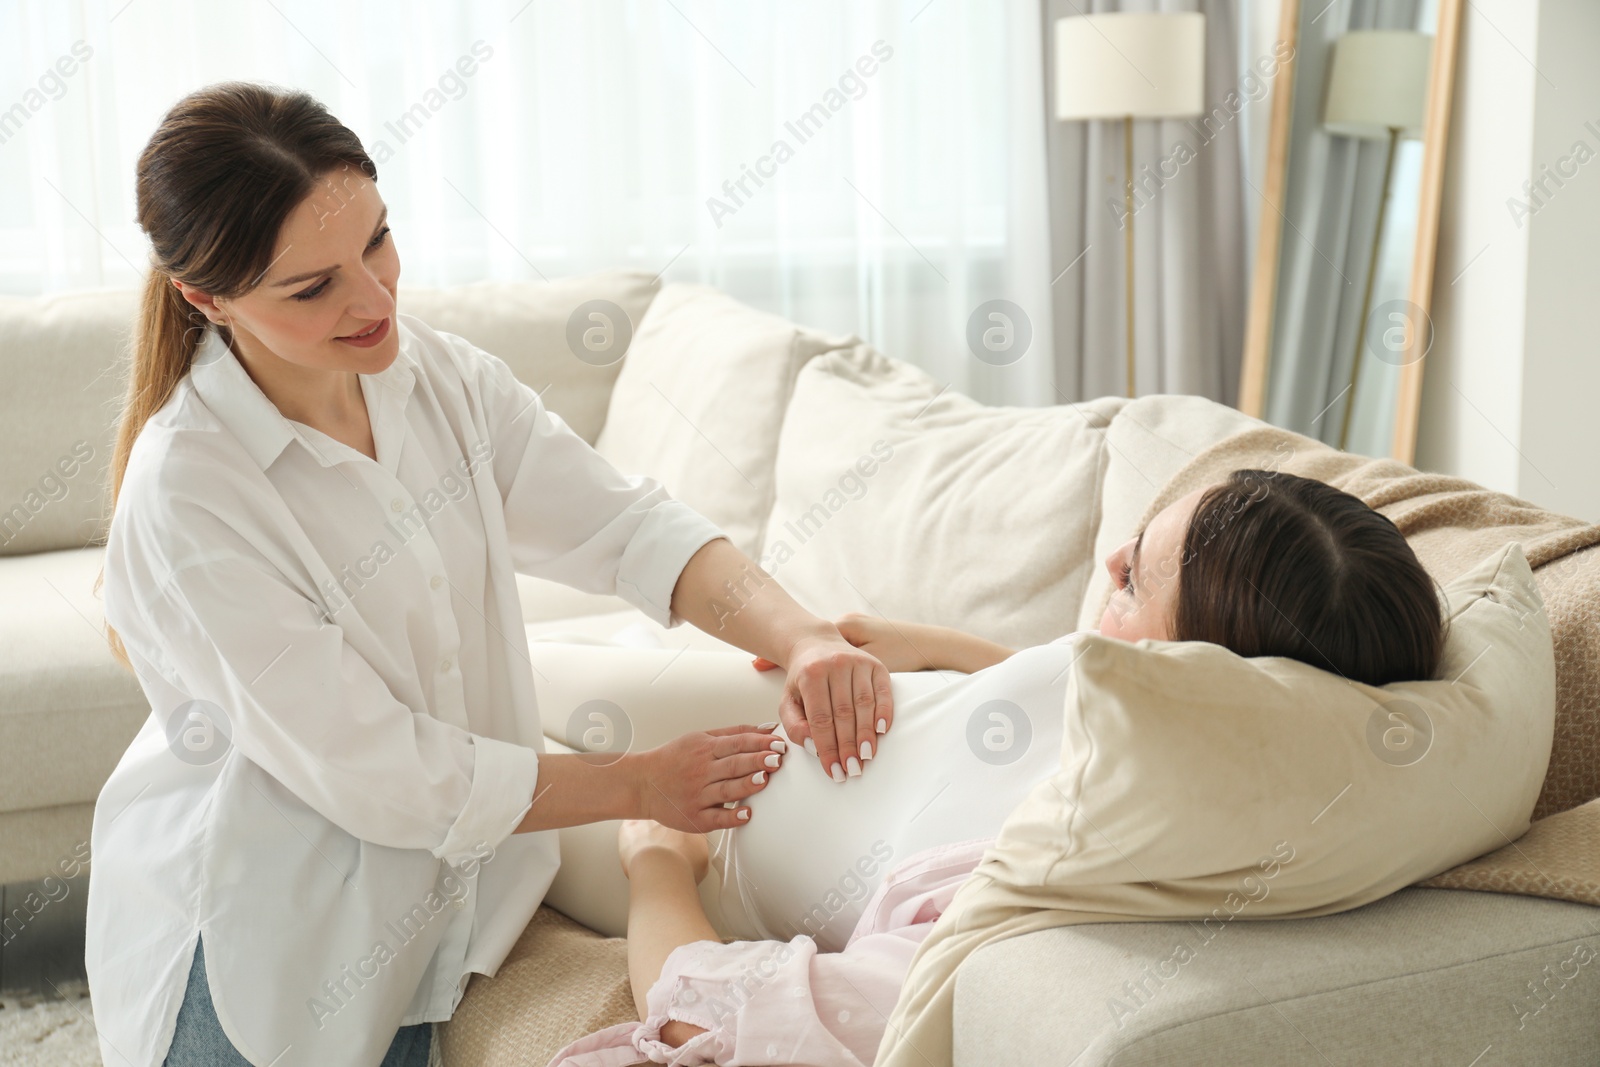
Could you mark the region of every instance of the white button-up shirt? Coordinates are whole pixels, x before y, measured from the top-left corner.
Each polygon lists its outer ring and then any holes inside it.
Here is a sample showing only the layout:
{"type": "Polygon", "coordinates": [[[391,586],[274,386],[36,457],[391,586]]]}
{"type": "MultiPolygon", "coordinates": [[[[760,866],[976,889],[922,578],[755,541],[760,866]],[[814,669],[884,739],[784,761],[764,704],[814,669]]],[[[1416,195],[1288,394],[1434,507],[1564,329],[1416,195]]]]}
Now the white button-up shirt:
{"type": "Polygon", "coordinates": [[[472,971],[493,975],[539,905],[560,861],[554,831],[513,834],[537,793],[542,734],[518,731],[536,699],[514,571],[625,598],[662,625],[677,626],[670,595],[688,558],[723,532],[648,477],[619,474],[496,357],[405,314],[395,316],[400,354],[383,373],[358,376],[375,440],[377,461],[278,411],[211,328],[189,373],[135,440],[106,543],[103,612],[122,639],[153,712],[100,793],[93,822],[86,961],[105,1063],[159,1066],[168,1049],[198,936],[223,1031],[252,1063],[378,1065],[398,1026],[449,1019],[472,971]]]}

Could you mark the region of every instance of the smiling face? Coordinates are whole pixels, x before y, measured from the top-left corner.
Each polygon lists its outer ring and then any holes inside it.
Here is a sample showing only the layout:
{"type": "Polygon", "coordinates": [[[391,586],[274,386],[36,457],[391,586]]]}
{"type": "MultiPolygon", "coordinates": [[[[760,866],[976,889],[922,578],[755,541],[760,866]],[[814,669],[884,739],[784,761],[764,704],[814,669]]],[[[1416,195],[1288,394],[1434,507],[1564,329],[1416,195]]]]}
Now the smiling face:
{"type": "Polygon", "coordinates": [[[251,361],[276,359],[308,369],[372,374],[385,369],[398,355],[398,338],[393,319],[400,265],[397,251],[388,231],[387,211],[374,182],[352,167],[343,167],[320,178],[314,191],[291,211],[281,227],[271,263],[258,285],[236,299],[215,299],[181,284],[185,297],[214,321],[230,323],[238,349],[251,361]],[[364,346],[348,340],[375,326],[376,331],[364,346]]]}
{"type": "Polygon", "coordinates": [[[1100,623],[1101,634],[1130,642],[1142,639],[1171,640],[1172,624],[1177,600],[1179,569],[1184,541],[1191,519],[1205,487],[1183,496],[1160,511],[1135,538],[1130,538],[1104,561],[1112,576],[1115,590],[1100,623]]]}

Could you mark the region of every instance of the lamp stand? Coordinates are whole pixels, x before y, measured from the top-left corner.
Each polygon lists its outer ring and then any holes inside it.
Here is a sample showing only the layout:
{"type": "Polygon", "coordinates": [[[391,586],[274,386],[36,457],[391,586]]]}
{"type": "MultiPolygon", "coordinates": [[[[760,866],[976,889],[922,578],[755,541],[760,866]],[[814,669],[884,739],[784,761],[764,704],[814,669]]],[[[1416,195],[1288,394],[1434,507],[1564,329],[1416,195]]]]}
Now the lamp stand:
{"type": "Polygon", "coordinates": [[[1346,450],[1356,392],[1359,371],[1367,329],[1367,322],[1379,258],[1380,245],[1385,222],[1394,162],[1401,128],[1391,126],[1379,210],[1374,232],[1358,327],[1354,354],[1352,360],[1347,399],[1344,408],[1339,443],[1340,451],[1346,450]]]}
{"type": "Polygon", "coordinates": [[[1126,366],[1127,395],[1131,398],[1135,396],[1135,348],[1134,325],[1135,321],[1134,292],[1134,219],[1133,190],[1134,186],[1132,144],[1133,120],[1131,114],[1123,117],[1123,133],[1125,176],[1125,252],[1126,366]]]}

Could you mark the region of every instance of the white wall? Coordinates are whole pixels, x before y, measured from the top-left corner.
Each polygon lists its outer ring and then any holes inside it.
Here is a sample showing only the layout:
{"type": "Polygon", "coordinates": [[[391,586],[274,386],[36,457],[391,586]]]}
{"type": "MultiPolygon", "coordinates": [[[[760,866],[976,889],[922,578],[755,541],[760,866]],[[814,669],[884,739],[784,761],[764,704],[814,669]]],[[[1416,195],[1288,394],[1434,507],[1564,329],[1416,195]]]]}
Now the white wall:
{"type": "Polygon", "coordinates": [[[1600,308],[1600,67],[1594,56],[1600,44],[1600,5],[1593,0],[1542,0],[1539,31],[1533,159],[1533,174],[1552,192],[1526,224],[1530,232],[1521,411],[1522,425],[1519,495],[1590,521],[1600,521],[1600,343],[1595,333],[1600,308]]]}
{"type": "Polygon", "coordinates": [[[1590,58],[1600,42],[1600,7],[1591,0],[1472,0],[1464,9],[1434,292],[1435,341],[1426,363],[1416,466],[1456,474],[1588,521],[1600,521],[1600,438],[1592,412],[1600,396],[1600,374],[1592,311],[1600,298],[1600,67],[1590,58]],[[1560,188],[1548,177],[1581,139],[1597,157],[1583,167],[1569,161],[1560,188]],[[1542,177],[1553,195],[1539,192],[1540,205],[1529,199],[1524,183],[1542,177]],[[1532,206],[1532,214],[1513,209],[1517,202],[1532,206]]]}

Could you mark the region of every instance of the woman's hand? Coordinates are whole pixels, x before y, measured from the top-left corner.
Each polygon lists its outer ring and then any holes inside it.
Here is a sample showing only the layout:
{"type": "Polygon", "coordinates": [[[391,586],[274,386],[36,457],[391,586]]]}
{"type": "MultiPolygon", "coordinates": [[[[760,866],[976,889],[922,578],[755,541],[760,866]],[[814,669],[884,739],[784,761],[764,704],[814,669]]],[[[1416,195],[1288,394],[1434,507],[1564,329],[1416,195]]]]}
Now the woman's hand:
{"type": "Polygon", "coordinates": [[[763,790],[772,773],[780,767],[788,743],[772,735],[776,724],[766,728],[741,725],[690,733],[634,757],[639,793],[638,810],[644,817],[684,832],[702,833],[745,825],[752,814],[749,807],[724,808],[724,802],[741,801],[763,790]]]}
{"type": "MultiPolygon", "coordinates": [[[[804,639],[796,644],[779,712],[789,737],[804,741],[807,751],[818,757],[825,771],[839,782],[862,773],[862,765],[876,754],[879,738],[893,723],[893,705],[887,667],[868,650],[859,648],[841,632],[839,639],[825,636],[804,639]]],[[[757,670],[775,669],[778,665],[758,655],[753,661],[757,670]]]]}

